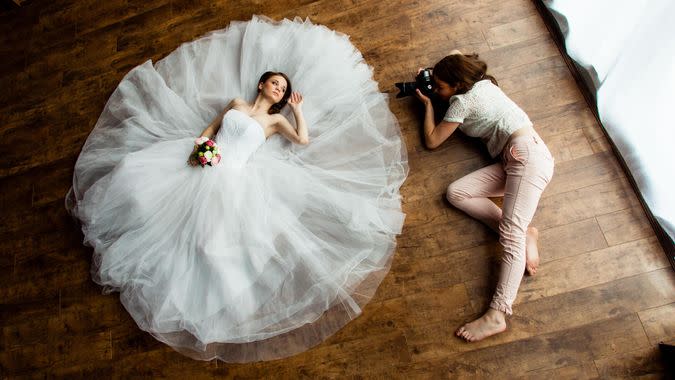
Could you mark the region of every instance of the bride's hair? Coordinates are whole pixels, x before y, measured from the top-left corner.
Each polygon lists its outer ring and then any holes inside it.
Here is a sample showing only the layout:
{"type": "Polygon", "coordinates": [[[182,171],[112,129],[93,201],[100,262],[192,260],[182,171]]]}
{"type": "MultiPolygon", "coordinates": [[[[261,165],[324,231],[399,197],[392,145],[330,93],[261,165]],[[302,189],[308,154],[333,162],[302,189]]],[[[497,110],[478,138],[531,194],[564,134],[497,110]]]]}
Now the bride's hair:
{"type": "MultiPolygon", "coordinates": [[[[259,80],[258,84],[265,83],[270,77],[275,76],[280,76],[284,78],[287,83],[286,90],[281,99],[278,103],[273,104],[267,114],[275,114],[280,112],[281,110],[287,103],[292,91],[291,83],[287,75],[281,72],[276,72],[268,71],[263,74],[259,80]]],[[[257,91],[260,92],[260,90],[257,91]]]]}

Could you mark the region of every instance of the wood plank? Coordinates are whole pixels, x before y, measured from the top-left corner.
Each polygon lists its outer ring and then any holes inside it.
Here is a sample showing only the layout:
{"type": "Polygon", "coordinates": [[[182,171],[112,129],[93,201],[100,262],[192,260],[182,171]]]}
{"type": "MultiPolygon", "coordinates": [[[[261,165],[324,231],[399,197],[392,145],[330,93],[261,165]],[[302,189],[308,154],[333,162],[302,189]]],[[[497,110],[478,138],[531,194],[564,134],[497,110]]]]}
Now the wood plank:
{"type": "Polygon", "coordinates": [[[24,233],[28,235],[59,230],[67,226],[74,226],[75,224],[67,211],[63,202],[57,199],[56,201],[43,205],[32,207],[8,209],[0,225],[0,236],[10,236],[5,234],[13,234],[24,233]]]}
{"type": "Polygon", "coordinates": [[[590,360],[589,362],[573,365],[542,370],[536,370],[528,373],[526,377],[532,378],[549,379],[585,379],[598,378],[598,372],[594,362],[590,360]]]}
{"type": "Polygon", "coordinates": [[[558,162],[564,162],[592,155],[594,152],[583,131],[580,130],[567,133],[551,136],[546,140],[546,144],[557,163],[558,162]]]}
{"type": "MultiPolygon", "coordinates": [[[[659,270],[533,300],[523,302],[518,298],[514,307],[514,315],[508,319],[508,328],[506,332],[486,340],[467,344],[454,336],[454,331],[461,325],[481,315],[488,306],[494,286],[477,293],[468,289],[474,313],[467,307],[464,315],[448,314],[448,319],[425,324],[421,323],[411,326],[407,334],[410,344],[418,349],[417,355],[432,356],[434,352],[441,350],[447,355],[453,355],[459,352],[476,351],[511,342],[583,327],[589,324],[595,324],[607,319],[636,314],[640,310],[660,306],[675,299],[675,276],[668,267],[659,270]],[[621,299],[621,305],[616,303],[621,299]]],[[[488,283],[487,279],[484,275],[482,281],[488,283]]],[[[525,279],[527,283],[533,279],[525,279]]]]}
{"type": "Polygon", "coordinates": [[[539,203],[538,210],[531,224],[543,229],[575,222],[593,217],[627,209],[639,206],[638,201],[633,190],[625,179],[617,179],[604,183],[588,186],[567,192],[550,196],[542,196],[539,203]]]}
{"type": "Polygon", "coordinates": [[[72,157],[67,159],[61,160],[55,162],[18,175],[2,178],[0,178],[0,203],[4,212],[11,212],[28,208],[45,206],[56,201],[63,200],[72,182],[73,169],[76,159],[72,157]]]}
{"type": "Polygon", "coordinates": [[[544,230],[540,230],[538,245],[540,257],[542,263],[597,250],[608,247],[608,245],[600,228],[595,218],[590,218],[584,220],[544,230]]]}
{"type": "Polygon", "coordinates": [[[563,293],[651,271],[669,266],[667,259],[659,250],[658,242],[655,237],[631,242],[549,262],[543,263],[534,280],[523,283],[519,292],[519,299],[523,302],[563,293]],[[603,268],[600,272],[597,268],[603,268]]]}
{"type": "MultiPolygon", "coordinates": [[[[466,377],[488,377],[497,376],[510,377],[516,374],[524,374],[532,371],[558,368],[563,366],[580,365],[592,359],[592,355],[588,348],[586,339],[583,335],[570,332],[553,334],[543,334],[536,337],[495,346],[488,349],[480,349],[469,351],[453,356],[448,365],[448,371],[455,377],[461,378],[466,377]]],[[[439,354],[445,354],[446,350],[444,349],[439,354]]]]}
{"type": "Polygon", "coordinates": [[[435,168],[427,167],[411,175],[411,180],[421,184],[410,190],[410,196],[406,196],[406,202],[433,199],[445,199],[447,188],[451,183],[471,173],[484,167],[489,163],[482,158],[478,157],[476,158],[442,165],[435,168]]]}
{"type": "Polygon", "coordinates": [[[658,345],[661,342],[667,342],[675,339],[675,303],[671,303],[665,305],[641,311],[638,314],[652,346],[658,345]]]}
{"type": "MultiPolygon", "coordinates": [[[[73,157],[77,156],[82,145],[93,124],[88,123],[84,125],[78,124],[69,124],[67,120],[59,120],[49,119],[55,116],[57,112],[52,112],[49,108],[45,108],[41,115],[37,116],[33,124],[29,125],[22,124],[14,125],[4,133],[5,144],[0,147],[0,153],[5,154],[5,159],[0,166],[0,178],[18,174],[42,165],[49,165],[68,157],[73,157]],[[40,155],[34,156],[27,155],[22,151],[16,150],[11,147],[22,146],[29,150],[37,141],[53,141],[53,143],[44,146],[40,155]],[[76,132],[72,130],[68,131],[68,127],[77,128],[76,132]]],[[[85,96],[88,92],[97,91],[99,84],[98,79],[80,85],[80,89],[85,96]]],[[[82,119],[78,114],[80,110],[72,110],[71,114],[69,107],[62,107],[61,116],[65,113],[73,119],[77,118],[82,119]]],[[[85,121],[95,120],[94,118],[84,117],[85,121]]],[[[57,109],[56,104],[52,109],[57,109]]],[[[64,93],[62,100],[66,97],[64,93]]],[[[46,104],[45,107],[52,107],[46,104]]]]}
{"type": "Polygon", "coordinates": [[[368,338],[374,338],[380,336],[389,336],[403,330],[408,324],[410,319],[408,318],[409,300],[404,297],[396,297],[396,298],[372,302],[367,305],[363,310],[362,314],[355,319],[328,339],[324,344],[331,345],[342,344],[346,342],[368,338]]]}
{"type": "Polygon", "coordinates": [[[471,7],[451,20],[454,22],[461,21],[469,24],[473,27],[484,31],[489,30],[495,27],[519,21],[526,18],[538,15],[536,9],[532,3],[510,0],[503,0],[505,1],[493,2],[488,6],[475,8],[471,7]]]}
{"type": "Polygon", "coordinates": [[[79,363],[110,359],[112,351],[109,332],[102,332],[84,336],[70,337],[62,337],[58,339],[50,339],[45,343],[27,345],[6,351],[0,352],[0,364],[9,371],[17,373],[35,368],[42,368],[50,366],[69,366],[79,363]],[[41,353],[37,357],[35,353],[41,353]]]}
{"type": "Polygon", "coordinates": [[[532,301],[518,304],[515,309],[515,316],[509,321],[513,329],[519,331],[515,337],[527,337],[541,333],[560,331],[593,323],[609,318],[625,315],[631,315],[642,309],[660,305],[670,299],[675,299],[675,277],[667,268],[656,271],[601,284],[532,301]],[[558,306],[562,304],[570,305],[563,310],[558,306]],[[618,299],[623,300],[621,305],[615,304],[618,299]]]}
{"type": "MultiPolygon", "coordinates": [[[[631,341],[625,337],[623,328],[628,324],[630,336],[639,339],[639,332],[643,334],[643,340],[635,342],[640,346],[648,347],[644,333],[639,328],[639,322],[635,313],[603,320],[571,329],[550,333],[543,333],[531,338],[518,340],[485,348],[467,349],[470,345],[455,338],[448,341],[446,346],[435,346],[436,358],[422,355],[427,348],[413,337],[408,340],[415,345],[420,353],[419,359],[436,364],[440,360],[447,362],[447,371],[455,377],[491,377],[497,375],[507,377],[528,373],[553,371],[567,367],[586,367],[598,356],[619,348],[631,349],[631,341]]],[[[437,331],[445,337],[446,333],[442,329],[437,331]]]]}
{"type": "MultiPolygon", "coordinates": [[[[181,355],[167,347],[144,352],[134,356],[129,356],[125,357],[120,360],[115,360],[112,364],[113,369],[112,373],[112,377],[117,378],[126,378],[134,376],[161,377],[170,377],[178,373],[187,373],[195,376],[199,376],[199,372],[215,367],[215,365],[207,363],[195,361],[181,355]],[[202,371],[195,371],[198,367],[202,371]]],[[[253,368],[250,372],[255,376],[256,372],[253,368]]],[[[226,370],[223,374],[230,374],[226,370]]]]}
{"type": "Polygon", "coordinates": [[[507,46],[486,51],[480,54],[480,58],[484,60],[488,63],[488,72],[499,72],[504,71],[553,57],[560,57],[559,52],[549,35],[543,35],[507,46]]]}
{"type": "Polygon", "coordinates": [[[593,331],[589,343],[589,347],[595,359],[606,357],[641,349],[649,349],[650,343],[641,324],[636,312],[620,317],[611,319],[608,323],[601,322],[594,325],[593,331]]]}
{"type": "Polygon", "coordinates": [[[50,313],[42,313],[38,315],[24,308],[14,308],[12,318],[3,318],[5,324],[2,328],[2,338],[0,342],[0,351],[9,351],[27,345],[44,343],[60,336],[74,337],[78,335],[89,335],[93,332],[102,332],[107,331],[106,325],[116,322],[123,311],[117,299],[104,298],[100,296],[100,290],[90,282],[83,287],[78,288],[77,298],[73,299],[73,293],[72,289],[62,291],[51,304],[47,302],[41,302],[44,306],[41,310],[50,310],[50,313]],[[90,294],[86,304],[81,303],[84,288],[90,294]]]}
{"type": "Polygon", "coordinates": [[[465,22],[453,22],[453,18],[460,17],[468,5],[454,1],[450,4],[441,2],[432,4],[428,7],[420,8],[414,11],[411,17],[412,21],[409,29],[413,40],[408,54],[418,58],[425,58],[428,63],[436,62],[445,56],[453,49],[459,49],[466,52],[481,52],[489,50],[489,46],[483,35],[480,26],[465,22]],[[434,25],[446,25],[449,27],[439,29],[434,25]]]}
{"type": "Polygon", "coordinates": [[[431,253],[425,258],[419,257],[415,260],[410,262],[407,267],[391,274],[404,286],[406,294],[430,291],[436,291],[458,285],[479,278],[486,278],[494,272],[501,249],[497,241],[458,251],[453,249],[446,251],[439,251],[431,253]],[[471,270],[456,270],[461,268],[471,268],[471,270]]]}
{"type": "Polygon", "coordinates": [[[586,128],[593,129],[600,129],[596,120],[584,101],[572,103],[561,109],[559,113],[544,117],[535,120],[535,127],[540,136],[546,141],[551,136],[570,132],[581,129],[582,130],[586,128]]]}
{"type": "Polygon", "coordinates": [[[522,108],[535,123],[539,120],[553,116],[567,109],[571,105],[583,101],[583,97],[573,81],[569,78],[562,80],[553,82],[540,86],[517,92],[507,94],[512,100],[522,108]]]}
{"type": "Polygon", "coordinates": [[[494,232],[480,222],[469,219],[450,222],[441,226],[421,226],[418,228],[411,227],[408,235],[404,235],[399,238],[398,242],[401,247],[416,247],[420,253],[420,257],[427,257],[432,255],[436,252],[459,250],[475,247],[497,239],[494,232]]]}
{"type": "Polygon", "coordinates": [[[142,2],[138,1],[125,1],[125,6],[121,7],[113,2],[102,4],[94,0],[78,1],[69,10],[69,15],[61,15],[61,17],[67,17],[67,20],[76,20],[78,24],[78,34],[85,34],[91,31],[101,29],[118,22],[125,21],[136,16],[145,14],[161,7],[166,7],[172,2],[168,0],[155,0],[142,2]],[[82,14],[87,14],[89,17],[83,19],[82,14]]]}
{"type": "Polygon", "coordinates": [[[485,37],[489,44],[491,49],[502,47],[544,35],[548,33],[541,18],[537,13],[528,17],[505,24],[493,27],[487,30],[485,37]]]}
{"type": "Polygon", "coordinates": [[[38,372],[36,377],[72,378],[89,379],[99,379],[110,378],[113,371],[112,364],[107,360],[103,361],[95,361],[84,364],[78,364],[73,366],[59,367],[47,369],[43,371],[38,372]]]}
{"type": "Polygon", "coordinates": [[[26,373],[30,370],[37,370],[52,366],[56,364],[54,358],[51,354],[53,347],[46,343],[39,343],[24,346],[9,350],[0,351],[0,366],[4,372],[12,374],[19,374],[22,372],[26,373]]]}
{"type": "Polygon", "coordinates": [[[118,79],[113,71],[112,63],[118,53],[117,48],[119,39],[122,33],[122,22],[117,22],[108,26],[85,33],[79,35],[76,41],[77,45],[77,49],[75,52],[75,59],[88,63],[85,65],[70,65],[64,68],[63,79],[63,85],[68,86],[74,82],[78,81],[82,81],[93,78],[105,73],[105,77],[114,77],[117,83],[123,77],[119,74],[118,79]]]}
{"type": "Polygon", "coordinates": [[[608,357],[595,360],[595,364],[598,370],[599,375],[603,378],[634,378],[638,377],[642,379],[664,379],[664,369],[658,348],[654,347],[649,347],[618,355],[612,357],[608,357]]]}
{"type": "Polygon", "coordinates": [[[594,151],[595,152],[609,152],[613,150],[605,134],[600,127],[585,127],[584,132],[594,151]]]}
{"type": "Polygon", "coordinates": [[[547,84],[551,82],[568,79],[570,75],[569,71],[564,61],[559,57],[554,56],[552,57],[543,59],[535,62],[529,63],[503,71],[496,70],[492,72],[498,79],[499,87],[506,93],[513,93],[526,90],[547,84]]]}
{"type": "MultiPolygon", "coordinates": [[[[549,197],[593,185],[600,185],[621,178],[625,178],[625,175],[613,155],[606,152],[594,153],[566,161],[561,161],[556,158],[556,163],[553,177],[542,196],[549,197]]],[[[584,141],[582,144],[586,145],[584,141]]]]}
{"type": "Polygon", "coordinates": [[[385,276],[373,297],[372,302],[378,302],[402,296],[403,294],[403,284],[398,280],[394,274],[404,270],[407,266],[406,262],[408,261],[407,254],[414,251],[414,249],[409,249],[397,247],[396,253],[393,259],[390,272],[385,276]]]}
{"type": "Polygon", "coordinates": [[[110,329],[112,345],[112,353],[114,360],[118,361],[123,360],[130,360],[134,357],[141,356],[145,353],[156,351],[167,352],[171,352],[170,348],[154,338],[148,333],[139,329],[136,323],[126,312],[125,315],[120,315],[120,319],[119,323],[112,325],[110,329]]]}
{"type": "Polygon", "coordinates": [[[16,275],[9,279],[1,279],[3,286],[0,290],[0,299],[7,303],[20,303],[21,300],[48,297],[53,297],[54,290],[61,286],[69,286],[80,285],[90,281],[90,263],[85,248],[77,248],[64,255],[60,252],[51,257],[39,255],[16,268],[16,275]],[[66,271],[62,266],[55,266],[55,263],[64,263],[68,263],[66,271]],[[35,265],[36,271],[29,270],[30,265],[35,265]]]}
{"type": "Polygon", "coordinates": [[[21,296],[18,300],[13,301],[3,298],[0,304],[0,319],[4,326],[10,326],[26,319],[35,319],[46,318],[59,312],[60,293],[58,289],[41,289],[41,292],[35,291],[35,295],[30,294],[21,296]]]}
{"type": "Polygon", "coordinates": [[[642,208],[640,207],[633,207],[631,208],[599,216],[597,218],[598,223],[609,245],[616,245],[650,236],[654,236],[654,232],[642,208]]]}

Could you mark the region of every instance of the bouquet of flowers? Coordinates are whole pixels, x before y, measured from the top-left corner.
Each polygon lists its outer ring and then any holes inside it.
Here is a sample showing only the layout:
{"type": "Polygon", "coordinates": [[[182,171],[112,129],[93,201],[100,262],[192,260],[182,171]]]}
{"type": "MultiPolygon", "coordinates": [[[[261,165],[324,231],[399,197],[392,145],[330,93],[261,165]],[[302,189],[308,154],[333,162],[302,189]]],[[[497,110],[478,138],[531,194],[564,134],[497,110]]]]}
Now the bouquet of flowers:
{"type": "Polygon", "coordinates": [[[195,147],[190,156],[189,163],[192,165],[200,164],[203,168],[207,165],[212,166],[216,166],[220,162],[221,158],[218,147],[214,141],[206,137],[200,137],[195,140],[195,147]]]}

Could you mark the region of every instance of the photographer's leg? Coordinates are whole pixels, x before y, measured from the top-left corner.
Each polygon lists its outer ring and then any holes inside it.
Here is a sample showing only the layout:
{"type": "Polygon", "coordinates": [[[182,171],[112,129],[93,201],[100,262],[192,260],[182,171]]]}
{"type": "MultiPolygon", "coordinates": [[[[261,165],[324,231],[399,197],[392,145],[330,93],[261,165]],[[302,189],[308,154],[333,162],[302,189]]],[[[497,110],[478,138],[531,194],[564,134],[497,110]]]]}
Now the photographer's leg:
{"type": "MultiPolygon", "coordinates": [[[[450,184],[447,190],[446,197],[452,205],[485,224],[499,235],[499,226],[502,216],[502,210],[487,197],[503,197],[506,177],[502,163],[496,163],[471,173],[450,184]]],[[[539,260],[537,250],[538,230],[533,227],[527,227],[526,240],[527,273],[532,276],[536,273],[539,260]]]]}
{"type": "MultiPolygon", "coordinates": [[[[499,226],[502,216],[502,210],[487,197],[495,197],[504,195],[506,178],[503,164],[499,162],[471,173],[454,182],[448,187],[447,198],[451,204],[492,228],[495,232],[499,233],[499,226]]],[[[506,330],[505,313],[495,309],[489,309],[482,317],[461,327],[456,331],[456,335],[470,341],[477,340],[506,330]]]]}
{"type": "Polygon", "coordinates": [[[470,341],[477,341],[506,330],[505,316],[512,314],[512,308],[526,265],[526,251],[528,228],[536,210],[538,202],[553,173],[553,160],[544,145],[539,145],[538,139],[530,141],[524,138],[524,142],[513,146],[506,168],[507,177],[505,189],[502,219],[499,226],[500,234],[500,242],[503,247],[503,253],[498,282],[490,307],[484,315],[476,320],[466,324],[457,330],[456,335],[470,341]]]}
{"type": "Polygon", "coordinates": [[[503,211],[493,202],[487,197],[496,197],[503,196],[506,176],[502,163],[495,163],[471,173],[450,184],[447,190],[446,196],[448,200],[452,205],[485,224],[499,234],[499,225],[503,211]]]}
{"type": "Polygon", "coordinates": [[[545,147],[537,137],[525,136],[517,140],[512,147],[506,168],[507,177],[503,208],[503,216],[499,227],[500,231],[500,242],[503,248],[503,255],[498,285],[490,307],[500,310],[508,314],[512,314],[511,307],[515,299],[526,265],[528,238],[531,230],[529,226],[534,216],[540,197],[551,179],[553,171],[553,160],[545,147]]]}

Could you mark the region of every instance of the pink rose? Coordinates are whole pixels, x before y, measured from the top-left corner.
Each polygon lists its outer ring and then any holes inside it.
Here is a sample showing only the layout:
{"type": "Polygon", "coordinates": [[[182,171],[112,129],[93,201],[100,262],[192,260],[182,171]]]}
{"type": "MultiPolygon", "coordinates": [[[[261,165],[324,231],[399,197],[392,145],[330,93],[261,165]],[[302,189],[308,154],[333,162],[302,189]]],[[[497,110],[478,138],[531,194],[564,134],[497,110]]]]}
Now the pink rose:
{"type": "Polygon", "coordinates": [[[197,137],[199,138],[195,139],[195,144],[200,145],[209,140],[207,137],[201,136],[203,137],[197,137]]]}
{"type": "Polygon", "coordinates": [[[209,141],[206,141],[206,145],[210,147],[212,147],[216,144],[211,140],[207,140],[209,141]]]}
{"type": "Polygon", "coordinates": [[[208,161],[205,157],[201,156],[199,158],[200,163],[202,166],[206,165],[208,161]]]}
{"type": "Polygon", "coordinates": [[[220,162],[221,158],[221,157],[218,153],[216,156],[212,158],[211,162],[212,166],[218,165],[217,164],[220,162]]]}

